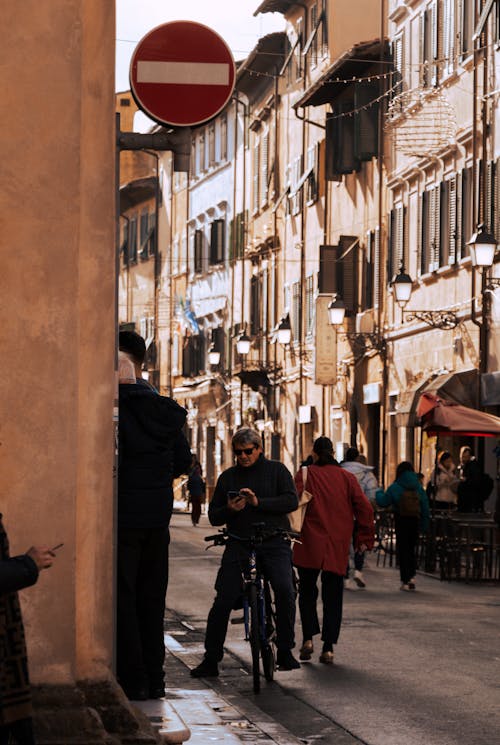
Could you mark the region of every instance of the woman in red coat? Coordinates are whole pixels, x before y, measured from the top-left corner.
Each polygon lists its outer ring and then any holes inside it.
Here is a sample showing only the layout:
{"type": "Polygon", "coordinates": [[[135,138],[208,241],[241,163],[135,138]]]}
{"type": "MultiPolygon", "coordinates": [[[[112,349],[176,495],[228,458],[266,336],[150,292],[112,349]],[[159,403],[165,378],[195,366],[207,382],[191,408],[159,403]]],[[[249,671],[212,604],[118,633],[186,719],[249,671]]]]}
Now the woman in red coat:
{"type": "Polygon", "coordinates": [[[299,496],[305,488],[314,496],[308,504],[300,540],[294,547],[293,560],[299,575],[299,606],[303,636],[303,643],[300,653],[300,660],[309,660],[313,652],[313,636],[320,632],[317,610],[318,578],[321,571],[323,614],[322,636],[323,646],[319,661],[326,664],[333,664],[333,646],[338,640],[342,617],[343,581],[353,534],[354,519],[357,523],[356,550],[363,551],[373,548],[374,536],[374,523],[372,506],[362,490],[356,477],[338,465],[333,456],[333,445],[328,437],[320,437],[313,443],[313,464],[307,468],[306,484],[303,483],[302,469],[296,474],[295,481],[299,496]]]}

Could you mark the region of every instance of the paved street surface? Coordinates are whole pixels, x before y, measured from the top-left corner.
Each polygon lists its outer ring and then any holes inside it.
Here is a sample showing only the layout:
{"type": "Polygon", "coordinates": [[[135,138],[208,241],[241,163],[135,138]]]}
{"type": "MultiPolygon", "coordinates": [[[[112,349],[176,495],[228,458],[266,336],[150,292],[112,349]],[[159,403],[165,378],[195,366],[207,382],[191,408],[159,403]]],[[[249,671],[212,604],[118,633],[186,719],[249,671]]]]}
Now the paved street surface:
{"type": "MultiPolygon", "coordinates": [[[[420,575],[416,594],[400,592],[397,571],[388,567],[376,566],[376,556],[372,555],[365,573],[368,587],[366,591],[345,592],[344,622],[333,668],[319,664],[320,641],[312,661],[303,664],[300,671],[277,673],[275,683],[263,682],[261,695],[253,695],[249,666],[250,656],[241,625],[230,626],[220,678],[207,681],[191,679],[188,671],[201,660],[206,616],[213,597],[213,585],[222,549],[205,550],[204,536],[215,531],[204,516],[200,527],[192,528],[188,514],[175,514],[172,523],[171,560],[166,639],[170,654],[167,660],[167,683],[171,700],[192,731],[190,743],[259,743],[345,745],[494,745],[500,744],[500,585],[470,585],[442,582],[420,575]]],[[[301,643],[300,624],[296,623],[297,645],[301,643]]]]}

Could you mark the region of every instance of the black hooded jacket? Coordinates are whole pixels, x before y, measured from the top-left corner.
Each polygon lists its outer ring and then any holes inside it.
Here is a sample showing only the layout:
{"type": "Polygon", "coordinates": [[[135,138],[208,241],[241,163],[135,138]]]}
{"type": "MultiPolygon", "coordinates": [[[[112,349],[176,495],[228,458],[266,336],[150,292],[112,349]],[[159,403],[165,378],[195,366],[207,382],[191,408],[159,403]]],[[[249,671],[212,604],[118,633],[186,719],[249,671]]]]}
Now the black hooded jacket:
{"type": "Polygon", "coordinates": [[[173,509],[173,496],[172,483],[174,478],[188,471],[192,457],[188,443],[182,431],[187,411],[170,398],[159,395],[152,390],[137,384],[119,385],[119,447],[118,470],[118,523],[120,527],[159,528],[168,526],[173,509]]]}

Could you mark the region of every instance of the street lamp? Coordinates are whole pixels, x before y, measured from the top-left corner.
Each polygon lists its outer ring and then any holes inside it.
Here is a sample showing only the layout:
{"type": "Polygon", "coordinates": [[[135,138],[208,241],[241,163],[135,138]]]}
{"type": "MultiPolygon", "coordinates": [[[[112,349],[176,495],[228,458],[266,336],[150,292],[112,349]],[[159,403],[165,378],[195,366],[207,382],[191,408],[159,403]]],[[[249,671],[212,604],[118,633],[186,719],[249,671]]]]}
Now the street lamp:
{"type": "Polygon", "coordinates": [[[345,317],[346,307],[344,302],[339,295],[333,295],[332,299],[327,308],[328,313],[329,323],[334,326],[338,326],[342,325],[345,317]]]}
{"type": "Polygon", "coordinates": [[[418,320],[433,328],[437,328],[450,330],[456,327],[460,321],[457,315],[452,311],[444,309],[442,310],[404,310],[411,296],[413,283],[411,276],[406,273],[402,265],[399,274],[395,275],[391,283],[396,301],[401,308],[403,317],[407,316],[408,321],[418,320]]]}
{"type": "Polygon", "coordinates": [[[236,348],[237,346],[237,352],[241,355],[246,355],[250,352],[251,340],[244,331],[239,337],[237,341],[236,348]]]}
{"type": "Polygon", "coordinates": [[[215,366],[219,365],[220,361],[221,353],[216,348],[213,342],[208,351],[208,361],[211,366],[215,366]]]}
{"type": "Polygon", "coordinates": [[[484,224],[480,224],[468,243],[471,257],[472,266],[488,268],[492,266],[497,248],[497,240],[493,234],[488,233],[484,224]]]}
{"type": "Polygon", "coordinates": [[[285,314],[287,315],[282,317],[276,329],[276,333],[278,342],[286,347],[290,343],[291,339],[291,326],[289,314],[285,314]]]}
{"type": "Polygon", "coordinates": [[[404,308],[408,302],[411,296],[413,284],[412,278],[407,273],[406,274],[402,265],[398,274],[393,279],[391,283],[394,293],[396,301],[401,308],[404,308]]]}

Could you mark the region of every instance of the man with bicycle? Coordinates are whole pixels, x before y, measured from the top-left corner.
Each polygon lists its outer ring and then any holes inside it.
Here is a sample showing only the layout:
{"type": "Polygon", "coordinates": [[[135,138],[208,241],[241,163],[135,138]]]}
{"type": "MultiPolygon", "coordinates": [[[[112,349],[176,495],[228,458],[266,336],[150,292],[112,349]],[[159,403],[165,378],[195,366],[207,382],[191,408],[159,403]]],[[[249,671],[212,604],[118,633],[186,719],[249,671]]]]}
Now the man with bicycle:
{"type": "MultiPolygon", "coordinates": [[[[223,472],[218,479],[208,513],[210,523],[215,526],[227,525],[229,533],[244,539],[251,536],[256,523],[265,523],[270,532],[274,529],[289,530],[287,514],[298,507],[298,499],[292,475],[282,463],[266,459],[263,454],[261,438],[257,432],[249,428],[242,428],[233,435],[232,446],[237,464],[223,472]]],[[[205,640],[205,656],[201,663],[190,672],[193,677],[217,677],[218,663],[222,660],[224,643],[230,615],[242,593],[242,572],[248,560],[248,550],[241,541],[228,539],[215,584],[216,596],[208,616],[205,640]]],[[[272,587],[276,601],[277,663],[281,670],[298,669],[300,665],[291,652],[294,645],[295,595],[290,544],[281,536],[277,535],[262,542],[257,549],[257,556],[272,587]]]]}

